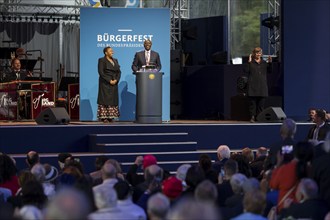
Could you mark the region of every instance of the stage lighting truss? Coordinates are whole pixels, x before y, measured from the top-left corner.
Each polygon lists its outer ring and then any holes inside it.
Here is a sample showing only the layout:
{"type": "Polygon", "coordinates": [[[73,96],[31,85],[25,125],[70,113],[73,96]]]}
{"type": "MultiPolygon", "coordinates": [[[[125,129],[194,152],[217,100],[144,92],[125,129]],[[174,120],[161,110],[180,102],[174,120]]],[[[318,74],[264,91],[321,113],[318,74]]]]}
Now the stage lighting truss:
{"type": "MultiPolygon", "coordinates": [[[[80,21],[80,7],[84,6],[91,7],[89,0],[75,0],[73,4],[69,5],[61,4],[28,4],[24,3],[20,0],[5,0],[0,6],[0,12],[2,16],[0,16],[0,20],[5,21],[19,21],[20,18],[25,19],[26,17],[26,21],[36,21],[41,22],[42,19],[44,23],[45,22],[60,22],[60,20],[80,21]]],[[[164,0],[163,7],[168,7],[171,11],[171,25],[170,29],[171,33],[171,49],[175,49],[177,43],[181,42],[181,18],[185,19],[189,18],[189,0],[164,0]]]]}
{"type": "Polygon", "coordinates": [[[273,49],[274,53],[273,55],[280,55],[281,41],[280,34],[281,36],[280,29],[280,18],[281,20],[280,13],[280,0],[267,0],[268,4],[268,18],[267,18],[262,21],[262,25],[266,27],[268,27],[268,51],[273,51],[270,49],[273,49]]]}

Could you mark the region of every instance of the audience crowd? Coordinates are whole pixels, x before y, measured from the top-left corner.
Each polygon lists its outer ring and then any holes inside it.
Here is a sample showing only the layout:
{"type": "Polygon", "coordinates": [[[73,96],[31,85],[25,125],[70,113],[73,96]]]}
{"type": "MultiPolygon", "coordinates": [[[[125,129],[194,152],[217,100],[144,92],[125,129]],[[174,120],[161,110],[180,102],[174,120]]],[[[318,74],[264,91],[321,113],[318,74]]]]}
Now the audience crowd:
{"type": "Polygon", "coordinates": [[[31,151],[26,154],[26,169],[18,170],[12,157],[4,153],[0,153],[0,219],[84,219],[88,220],[105,219],[145,220],[180,219],[194,220],[207,219],[261,220],[266,219],[330,219],[330,138],[329,128],[323,123],[325,114],[317,111],[313,116],[315,123],[305,140],[295,141],[296,123],[291,119],[285,119],[280,129],[279,141],[275,143],[269,143],[254,150],[246,147],[234,152],[226,145],[220,145],[217,150],[217,160],[213,161],[209,155],[205,154],[200,155],[196,164],[182,164],[174,174],[163,169],[154,155],[139,155],[125,174],[122,170],[120,162],[103,155],[95,158],[95,171],[91,173],[84,173],[84,166],[79,159],[68,153],[59,153],[58,158],[58,164],[52,165],[40,158],[38,152],[31,151]],[[321,131],[318,125],[323,127],[321,136],[316,133],[321,131]]]}

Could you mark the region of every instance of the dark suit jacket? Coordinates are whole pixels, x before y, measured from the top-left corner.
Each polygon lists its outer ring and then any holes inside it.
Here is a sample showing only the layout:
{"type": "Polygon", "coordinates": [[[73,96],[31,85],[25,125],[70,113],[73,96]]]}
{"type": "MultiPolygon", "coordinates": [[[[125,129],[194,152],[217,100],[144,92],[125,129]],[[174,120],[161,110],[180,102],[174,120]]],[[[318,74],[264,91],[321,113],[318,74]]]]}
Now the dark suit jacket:
{"type": "MultiPolygon", "coordinates": [[[[327,132],[329,132],[330,130],[330,126],[327,122],[319,129],[318,134],[317,140],[320,141],[325,139],[327,132]]],[[[316,124],[312,126],[309,131],[307,137],[307,139],[313,139],[314,130],[316,129],[316,124]]]]}
{"type": "Polygon", "coordinates": [[[16,72],[12,70],[12,71],[7,73],[5,76],[3,81],[5,82],[9,82],[17,80],[24,80],[29,77],[28,76],[28,75],[26,71],[24,70],[20,70],[19,73],[19,77],[17,78],[16,72]]]}
{"type": "MultiPolygon", "coordinates": [[[[145,65],[146,65],[145,52],[145,50],[143,50],[136,53],[132,64],[132,68],[133,72],[136,72],[140,70],[144,64],[145,65]]],[[[156,65],[156,69],[159,71],[161,70],[161,64],[160,57],[158,53],[152,50],[150,50],[150,63],[154,63],[156,65]]]]}
{"type": "Polygon", "coordinates": [[[317,199],[312,199],[296,204],[292,204],[289,208],[285,209],[282,209],[280,214],[281,218],[279,219],[282,219],[282,217],[288,217],[292,216],[296,219],[302,219],[300,218],[307,219],[311,219],[315,220],[320,219],[324,219],[325,216],[329,210],[325,201],[317,199]]]}

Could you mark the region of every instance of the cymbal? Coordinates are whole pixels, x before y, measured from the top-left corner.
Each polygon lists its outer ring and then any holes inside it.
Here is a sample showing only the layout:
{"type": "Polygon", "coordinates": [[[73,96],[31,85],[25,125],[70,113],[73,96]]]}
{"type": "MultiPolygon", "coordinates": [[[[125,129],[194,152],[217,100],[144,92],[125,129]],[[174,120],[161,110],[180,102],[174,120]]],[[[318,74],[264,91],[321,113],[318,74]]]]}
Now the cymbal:
{"type": "Polygon", "coordinates": [[[5,40],[1,42],[5,43],[14,43],[16,41],[8,40],[5,40]]]}

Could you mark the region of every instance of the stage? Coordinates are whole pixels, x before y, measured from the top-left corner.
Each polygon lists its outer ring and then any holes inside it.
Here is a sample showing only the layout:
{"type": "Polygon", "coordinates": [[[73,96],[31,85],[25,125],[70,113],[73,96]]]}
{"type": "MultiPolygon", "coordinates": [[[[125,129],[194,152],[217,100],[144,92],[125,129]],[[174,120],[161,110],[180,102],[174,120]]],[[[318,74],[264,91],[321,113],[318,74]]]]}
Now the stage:
{"type": "MultiPolygon", "coordinates": [[[[160,164],[168,170],[173,171],[182,163],[197,163],[200,153],[208,153],[215,161],[217,147],[222,144],[226,144],[233,150],[239,150],[245,147],[255,149],[262,146],[267,147],[280,139],[279,132],[281,123],[252,123],[245,121],[197,120],[175,120],[159,124],[139,124],[129,121],[118,121],[110,123],[73,121],[66,125],[39,125],[33,121],[15,121],[11,122],[5,121],[0,122],[0,151],[11,155],[16,159],[18,168],[25,167],[24,161],[26,153],[31,150],[39,152],[43,163],[47,162],[56,165],[57,153],[62,152],[69,152],[83,160],[86,172],[93,170],[95,157],[101,154],[106,155],[110,158],[116,159],[122,164],[124,172],[133,163],[137,155],[155,154],[160,164]]],[[[298,122],[296,140],[304,140],[312,123],[298,122]]]]}

